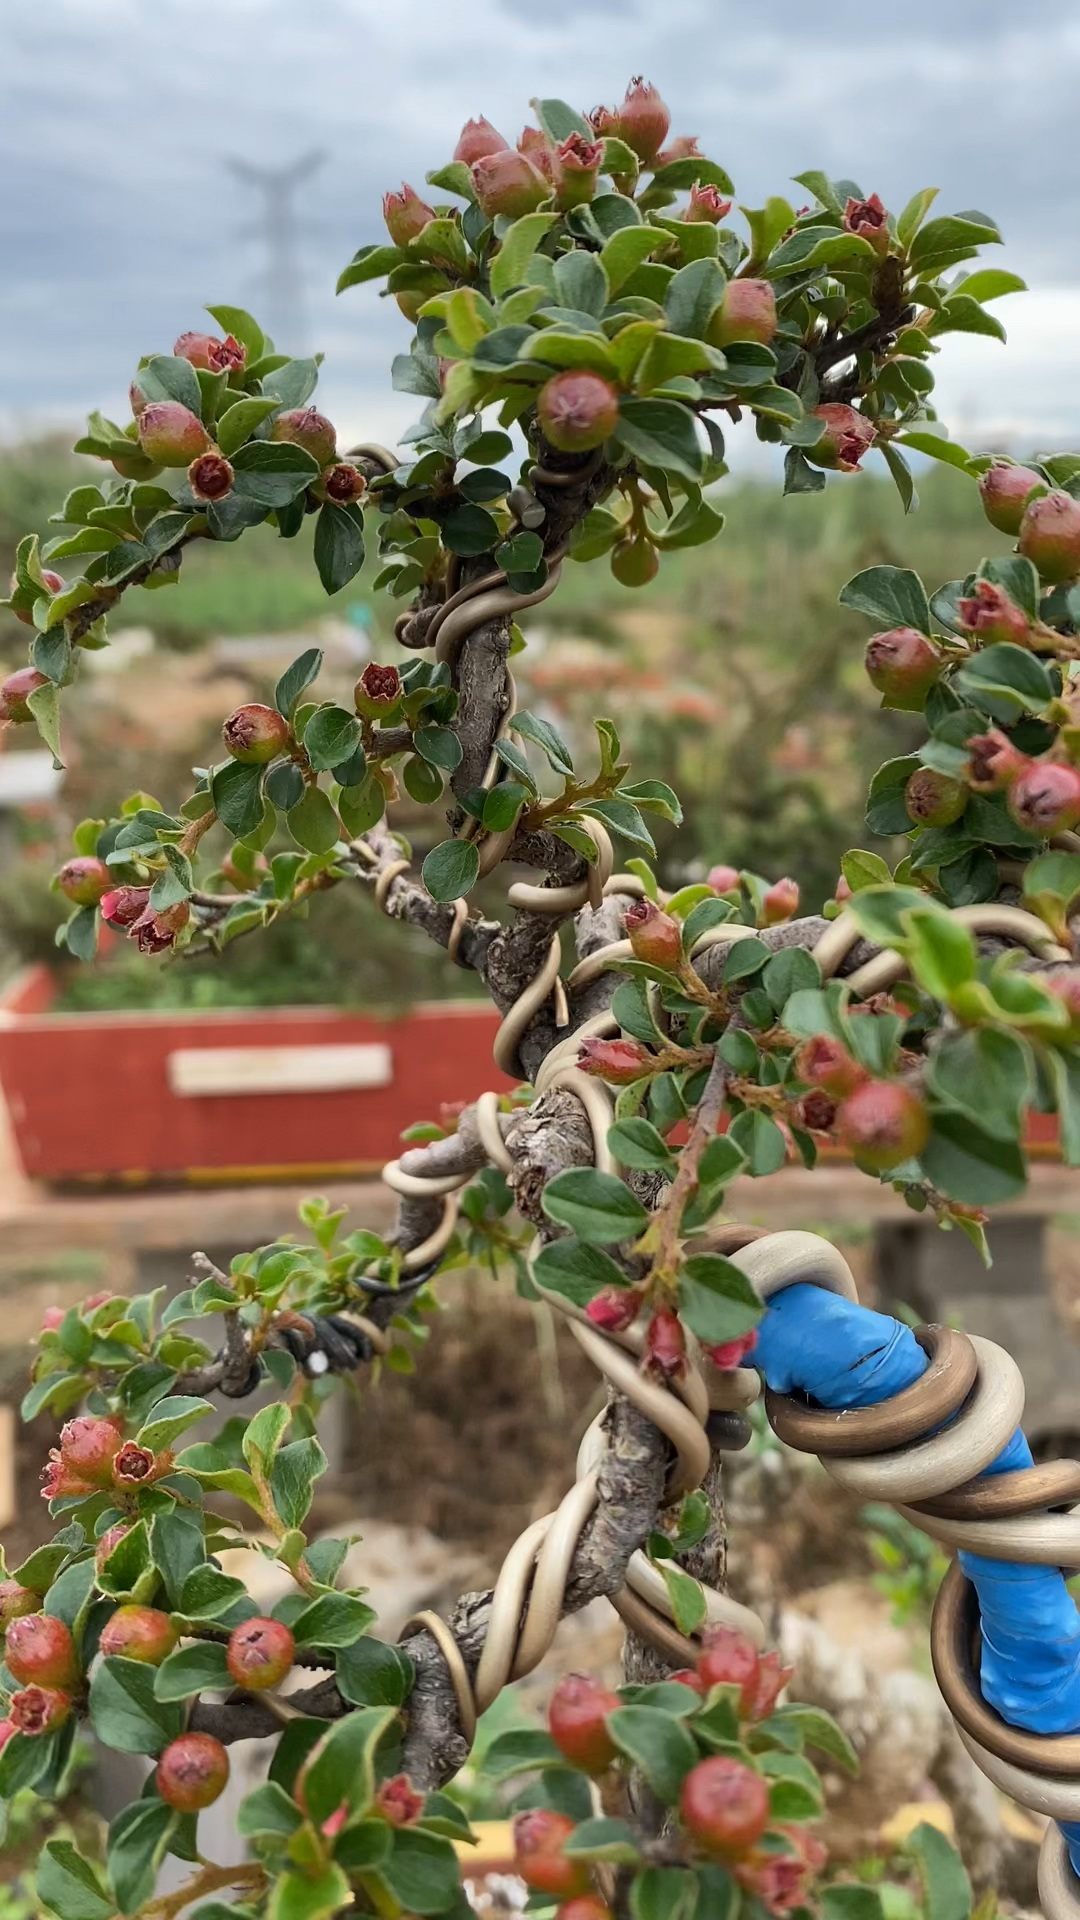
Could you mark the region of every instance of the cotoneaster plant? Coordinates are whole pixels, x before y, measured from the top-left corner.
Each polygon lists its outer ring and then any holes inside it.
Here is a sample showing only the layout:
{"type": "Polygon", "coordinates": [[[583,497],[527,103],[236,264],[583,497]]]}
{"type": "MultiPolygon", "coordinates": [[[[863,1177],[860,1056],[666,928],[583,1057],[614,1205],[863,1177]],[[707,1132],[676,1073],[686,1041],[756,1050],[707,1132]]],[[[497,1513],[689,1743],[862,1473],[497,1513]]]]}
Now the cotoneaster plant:
{"type": "MultiPolygon", "coordinates": [[[[155,1764],[145,1792],[109,1828],[106,1879],[64,1839],[44,1849],[38,1899],[59,1920],[196,1911],[199,1920],[466,1914],[456,1841],[468,1827],[444,1788],[470,1750],[490,1597],[400,1648],[378,1640],[364,1596],[340,1583],[348,1541],[309,1537],[320,1403],[339,1376],[372,1362],[409,1370],[440,1266],[504,1262],[608,1348],[630,1341],[608,1423],[609,1475],[561,1578],[564,1608],[614,1590],[638,1549],[694,1662],[616,1693],[564,1680],[543,1727],[487,1755],[501,1777],[527,1776],[514,1833],[521,1876],[558,1920],[679,1920],[805,1908],[820,1870],[820,1786],[804,1745],[848,1765],[846,1742],[819,1713],[778,1703],[787,1673],[744,1640],[706,1632],[702,1563],[722,1547],[722,1514],[671,1470],[669,1442],[624,1397],[677,1394],[700,1364],[729,1376],[753,1350],[762,1305],[717,1227],[730,1183],[840,1143],[863,1169],[982,1243],[986,1209],[1022,1190],[1028,1112],[1055,1112],[1066,1157],[1080,1161],[1080,994],[1071,909],[1080,892],[1080,725],[1073,673],[1080,646],[1080,456],[1052,455],[1023,466],[956,447],[932,412],[933,361],[950,331],[1002,332],[985,303],[1021,287],[1014,274],[971,264],[998,230],[977,212],[933,216],[929,189],[895,215],[854,183],[802,173],[799,197],[736,212],[727,173],[679,134],[655,88],[635,80],[619,108],[585,115],[547,99],[515,146],[481,118],[426,184],[386,195],[387,240],[360,248],[340,286],[380,283],[412,331],[392,379],[424,404],[397,451],[346,446],[313,402],[319,362],[280,355],[249,314],[229,306],[134,369],[127,424],[94,415],[78,447],[105,471],[67,496],[56,541],[20,545],[9,605],[33,632],[29,659],[0,686],[3,719],[36,726],[59,759],[61,695],[127,593],[176,585],[188,547],[268,524],[289,539],[314,515],[314,562],[332,594],[378,549],[376,587],[401,599],[395,658],[366,665],[349,706],[318,697],[319,651],[301,654],[265,702],[224,715],[220,747],[175,815],[138,793],[110,821],[84,821],[56,886],[73,907],[59,939],[71,957],[91,959],[103,921],[151,955],[224,947],[338,885],[359,885],[481,977],[503,1016],[495,1058],[520,1088],[413,1132],[386,1176],[401,1203],[385,1239],[309,1201],[306,1231],[215,1268],[201,1256],[178,1298],[97,1296],[46,1315],[23,1413],[64,1422],[42,1476],[56,1537],[0,1580],[0,1799],[57,1792],[77,1729],[155,1764]],[[799,917],[798,887],[723,865],[723,822],[707,879],[667,892],[650,825],[679,826],[678,797],[661,781],[635,781],[608,719],[583,766],[545,715],[517,709],[507,661],[527,648],[519,618],[555,590],[563,565],[605,557],[625,585],[645,585],[670,550],[717,537],[726,433],[738,428],[782,449],[785,491],[815,491],[878,452],[911,507],[910,448],[977,478],[988,519],[1017,549],[930,593],[905,568],[870,567],[840,597],[872,623],[866,666],[887,707],[925,716],[925,742],[875,776],[866,819],[896,858],[853,850],[823,912],[799,917]],[[207,1864],[195,1822],[227,1790],[230,1746],[247,1737],[271,1744],[269,1777],[235,1812],[245,1863],[207,1864]],[[265,1618],[219,1557],[244,1537],[236,1502],[294,1587],[265,1618]],[[269,1380],[282,1396],[202,1442],[192,1433],[218,1394],[238,1401],[269,1380]],[[387,814],[402,786],[433,822],[421,874],[387,814]],[[473,888],[512,866],[506,918],[475,912],[473,888]],[[181,1894],[154,1895],[167,1853],[191,1866],[181,1894]],[[226,1326],[219,1352],[200,1337],[211,1315],[226,1326]],[[558,934],[572,922],[578,958],[565,966],[558,934]]],[[[852,1903],[826,1887],[826,1915],[852,1903]]]]}

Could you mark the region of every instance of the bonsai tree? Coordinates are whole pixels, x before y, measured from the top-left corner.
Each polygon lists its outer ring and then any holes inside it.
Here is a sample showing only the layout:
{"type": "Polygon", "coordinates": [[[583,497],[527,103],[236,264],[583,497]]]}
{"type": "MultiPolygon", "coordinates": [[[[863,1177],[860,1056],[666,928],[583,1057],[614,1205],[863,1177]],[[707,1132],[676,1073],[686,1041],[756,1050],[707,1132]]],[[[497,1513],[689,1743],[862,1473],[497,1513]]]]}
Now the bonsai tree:
{"type": "MultiPolygon", "coordinates": [[[[56,885],[73,905],[60,944],[88,961],[102,920],[150,954],[227,946],[334,887],[358,885],[480,977],[503,1015],[495,1061],[520,1087],[465,1108],[453,1130],[420,1126],[386,1176],[400,1202],[387,1239],[310,1201],[305,1234],[240,1257],[226,1275],[202,1258],[177,1299],[100,1297],[46,1318],[23,1413],[65,1421],[43,1477],[56,1536],[0,1584],[0,1795],[58,1792],[77,1727],[156,1763],[144,1794],[112,1823],[103,1872],[62,1839],[44,1850],[38,1897],[61,1920],[179,1912],[308,1920],[343,1911],[461,1915],[462,1812],[443,1789],[467,1757],[478,1711],[543,1656],[560,1614],[608,1593],[628,1622],[627,1686],[617,1695],[580,1676],[556,1688],[548,1727],[496,1741],[485,1764],[521,1788],[516,1858],[537,1904],[569,1920],[692,1915],[801,1908],[823,1857],[810,1829],[822,1792],[805,1747],[850,1765],[848,1743],[822,1714],[777,1701],[788,1676],[748,1613],[723,1597],[722,1449],[742,1443],[766,1285],[747,1230],[723,1219],[728,1185],[838,1141],[863,1171],[982,1245],[986,1209],[1022,1190],[1027,1112],[1056,1113],[1065,1156],[1080,1159],[1080,989],[1068,909],[1080,886],[1080,735],[1071,680],[1080,575],[1080,456],[1021,466],[957,448],[932,412],[933,360],[949,331],[1002,332],[985,304],[1022,283],[971,261],[1000,235],[982,213],[933,216],[930,188],[894,216],[852,182],[801,174],[805,204],[734,210],[726,171],[678,135],[655,88],[635,80],[614,112],[543,101],[515,148],[484,119],[468,123],[448,164],[384,200],[388,241],[360,248],[339,286],[381,283],[413,331],[392,380],[423,403],[403,457],[373,444],[345,450],[314,400],[319,364],[279,354],[248,313],[228,306],[135,369],[127,425],[93,415],[79,447],[113,473],[68,495],[55,542],[20,545],[9,604],[32,630],[29,660],[0,687],[4,718],[35,725],[59,758],[61,695],[127,593],[176,585],[188,547],[269,524],[288,540],[314,515],[314,560],[328,593],[355,577],[374,538],[380,588],[400,598],[399,659],[366,666],[350,709],[319,697],[317,649],[295,660],[273,695],[225,717],[222,752],[173,816],[142,792],[80,829],[56,885]],[[670,786],[634,779],[608,719],[582,766],[544,715],[518,710],[511,668],[527,611],[556,590],[563,566],[605,558],[624,584],[646,586],[668,550],[712,541],[723,522],[710,494],[735,428],[783,449],[784,491],[814,491],[880,452],[908,508],[916,503],[905,447],[967,470],[1016,551],[930,593],[910,570],[870,567],[840,597],[868,617],[867,670],[886,707],[925,714],[925,744],[875,775],[867,825],[906,844],[898,865],[856,849],[823,912],[800,916],[797,886],[725,866],[722,821],[708,879],[665,893],[649,825],[681,818],[670,786]],[[556,1521],[529,1529],[492,1594],[464,1596],[449,1625],[425,1614],[398,1648],[378,1640],[363,1596],[338,1584],[347,1544],[306,1531],[321,1454],[315,1415],[336,1374],[401,1357],[422,1330],[441,1268],[500,1260],[562,1313],[613,1389],[556,1521]],[[239,1806],[248,1863],[207,1863],[195,1822],[224,1788],[233,1741],[264,1738],[270,1774],[239,1806]],[[216,1556],[243,1537],[242,1508],[294,1589],[265,1619],[216,1556]],[[400,785],[443,825],[419,872],[387,816],[400,785]],[[240,1400],[269,1378],[281,1396],[204,1443],[191,1433],[219,1395],[240,1400]],[[474,911],[473,888],[510,870],[503,918],[474,911]],[[191,1864],[178,1894],[154,1894],[165,1854],[191,1864]],[[217,1353],[199,1335],[210,1315],[226,1325],[217,1353]]],[[[804,1235],[794,1265],[857,1323],[830,1249],[804,1235]]]]}

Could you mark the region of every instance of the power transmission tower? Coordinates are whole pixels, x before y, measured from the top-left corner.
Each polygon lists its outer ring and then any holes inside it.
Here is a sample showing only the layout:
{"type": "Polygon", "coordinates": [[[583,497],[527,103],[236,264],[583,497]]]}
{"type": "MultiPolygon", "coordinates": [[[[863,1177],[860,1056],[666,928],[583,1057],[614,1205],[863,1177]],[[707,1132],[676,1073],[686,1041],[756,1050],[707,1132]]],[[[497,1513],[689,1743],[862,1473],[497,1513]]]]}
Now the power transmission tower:
{"type": "Polygon", "coordinates": [[[296,206],[297,192],[325,162],[325,152],[314,149],[280,168],[260,166],[239,158],[228,158],[226,164],[237,178],[261,195],[262,207],[254,222],[240,230],[240,237],[256,239],[264,249],[264,263],[259,278],[268,326],[280,350],[296,355],[306,350],[307,322],[300,264],[300,230],[296,206]]]}

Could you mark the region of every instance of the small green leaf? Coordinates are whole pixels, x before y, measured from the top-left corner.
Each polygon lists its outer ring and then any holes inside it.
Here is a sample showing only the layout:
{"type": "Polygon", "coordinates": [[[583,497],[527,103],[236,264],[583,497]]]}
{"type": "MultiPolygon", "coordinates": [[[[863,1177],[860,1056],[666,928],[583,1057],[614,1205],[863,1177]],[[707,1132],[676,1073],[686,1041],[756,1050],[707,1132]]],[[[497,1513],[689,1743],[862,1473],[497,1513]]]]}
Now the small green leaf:
{"type": "Polygon", "coordinates": [[[327,594],[332,595],[341,590],[362,568],[365,556],[363,512],[356,502],[341,504],[327,501],[320,509],[316,523],[313,552],[320,580],[327,594]]]}
{"type": "Polygon", "coordinates": [[[39,1899],[62,1920],[108,1920],[114,1911],[113,1902],[105,1892],[93,1868],[67,1840],[53,1840],[46,1843],[39,1866],[36,1885],[39,1899]]]}
{"type": "Polygon", "coordinates": [[[637,1237],[647,1224],[648,1216],[642,1204],[624,1183],[615,1176],[592,1168],[570,1168],[556,1175],[543,1190],[542,1205],[549,1218],[570,1229],[586,1242],[603,1245],[637,1237]]]}
{"type": "Polygon", "coordinates": [[[664,399],[624,399],[620,400],[620,417],[616,437],[631,454],[648,465],[675,473],[694,482],[700,482],[703,473],[704,459],[692,412],[678,402],[664,399]]]}
{"type": "Polygon", "coordinates": [[[421,878],[432,898],[441,903],[448,903],[467,894],[475,884],[479,874],[479,852],[474,842],[455,839],[440,843],[429,852],[423,864],[421,878]]]}
{"type": "Polygon", "coordinates": [[[752,1330],[761,1318],[762,1306],[751,1284],[733,1262],[716,1253],[693,1254],[684,1261],[679,1283],[680,1311],[687,1324],[705,1345],[723,1345],[752,1330]]]}
{"type": "Polygon", "coordinates": [[[628,1274],[600,1247],[571,1236],[554,1239],[541,1248],[532,1261],[532,1270],[538,1285],[560,1294],[580,1306],[586,1306],[597,1292],[610,1287],[620,1288],[628,1285],[628,1274]]]}
{"type": "Polygon", "coordinates": [[[675,1171],[675,1158],[656,1129],[644,1118],[633,1118],[617,1122],[609,1131],[608,1138],[609,1149],[623,1166],[638,1169],[652,1169],[671,1174],[675,1171]]]}
{"type": "Polygon", "coordinates": [[[681,1721],[669,1714],[653,1708],[631,1706],[617,1709],[608,1716],[607,1723],[611,1736],[622,1753],[642,1770],[651,1787],[666,1804],[677,1803],[683,1779],[700,1757],[695,1743],[681,1721]]]}
{"type": "Polygon", "coordinates": [[[232,1684],[228,1672],[225,1647],[215,1642],[197,1641],[190,1645],[175,1649],[153,1673],[155,1698],[165,1702],[179,1701],[211,1690],[229,1688],[232,1684]]]}
{"type": "Polygon", "coordinates": [[[554,213],[531,213],[518,220],[508,229],[494,258],[490,272],[491,295],[496,299],[501,299],[515,288],[526,284],[529,264],[541,241],[559,216],[554,213]]]}
{"type": "Polygon", "coordinates": [[[334,705],[318,707],[308,722],[304,732],[303,743],[313,768],[318,771],[338,768],[351,756],[361,739],[361,727],[356,715],[334,705]]]}
{"type": "Polygon", "coordinates": [[[302,800],[288,811],[286,818],[289,831],[296,842],[310,853],[321,854],[329,852],[341,837],[341,826],[337,814],[326,793],[317,786],[306,787],[302,800]]]}
{"type": "Polygon", "coordinates": [[[910,626],[927,635],[931,633],[930,607],[925,590],[917,574],[910,569],[888,566],[875,566],[865,570],[846,583],[839,595],[840,604],[870,615],[885,627],[910,626]]]}

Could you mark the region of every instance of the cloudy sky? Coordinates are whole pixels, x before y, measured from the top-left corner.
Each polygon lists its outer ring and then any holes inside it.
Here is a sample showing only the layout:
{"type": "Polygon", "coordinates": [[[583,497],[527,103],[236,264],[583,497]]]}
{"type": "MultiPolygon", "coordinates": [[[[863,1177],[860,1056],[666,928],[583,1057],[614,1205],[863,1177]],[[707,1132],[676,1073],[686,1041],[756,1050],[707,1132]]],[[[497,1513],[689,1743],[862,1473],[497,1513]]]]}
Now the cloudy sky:
{"type": "Polygon", "coordinates": [[[619,97],[631,73],[645,72],[671,104],[675,130],[693,132],[734,177],[740,200],[753,206],[808,166],[855,178],[896,208],[924,184],[940,186],[939,210],[982,208],[998,218],[1007,244],[994,252],[1033,288],[1002,303],[1009,347],[983,339],[950,340],[939,364],[941,411],[966,444],[1080,444],[1080,149],[1075,137],[1080,15],[1073,0],[909,0],[894,10],[855,0],[759,0],[751,7],[728,0],[301,0],[0,0],[0,208],[4,269],[0,298],[0,432],[7,436],[77,419],[93,405],[118,413],[139,352],[167,350],[178,331],[198,325],[203,301],[249,304],[273,326],[260,282],[268,252],[257,231],[262,202],[227,163],[274,169],[316,150],[324,159],[296,196],[307,310],[290,324],[326,353],[325,404],[347,430],[390,439],[414,407],[388,391],[387,363],[406,335],[396,308],[365,287],[334,300],[335,275],[358,245],[381,238],[380,193],[448,159],[461,120],[483,112],[513,138],[534,95],[561,95],[580,107],[619,97]]]}

